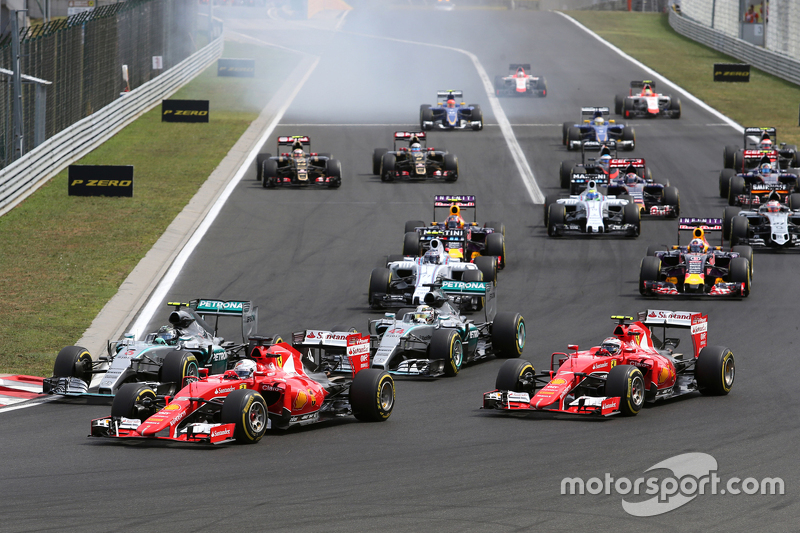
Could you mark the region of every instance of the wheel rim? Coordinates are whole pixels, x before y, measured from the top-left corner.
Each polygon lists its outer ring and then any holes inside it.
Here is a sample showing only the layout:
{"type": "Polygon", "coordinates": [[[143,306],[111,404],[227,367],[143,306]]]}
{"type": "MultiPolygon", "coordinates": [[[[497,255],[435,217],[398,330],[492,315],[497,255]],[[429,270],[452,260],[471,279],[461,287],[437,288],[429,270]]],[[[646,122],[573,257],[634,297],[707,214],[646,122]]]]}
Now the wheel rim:
{"type": "Polygon", "coordinates": [[[517,347],[519,352],[521,353],[524,347],[526,338],[526,329],[523,321],[521,319],[518,324],[517,331],[517,347]]]}
{"type": "Polygon", "coordinates": [[[250,427],[255,434],[261,433],[265,429],[267,416],[263,405],[259,402],[254,402],[248,410],[247,416],[250,427]]]}
{"type": "Polygon", "coordinates": [[[379,397],[380,407],[382,411],[387,412],[391,410],[393,406],[394,400],[393,387],[389,379],[384,380],[380,387],[379,397]]]}
{"type": "Polygon", "coordinates": [[[644,385],[643,380],[640,376],[636,376],[632,381],[631,385],[631,389],[630,396],[632,401],[634,405],[639,406],[643,405],[644,399],[644,385]]]}
{"type": "Polygon", "coordinates": [[[460,368],[462,364],[463,354],[462,345],[460,340],[456,339],[454,343],[453,348],[452,358],[456,368],[460,368]]]}
{"type": "Polygon", "coordinates": [[[735,365],[732,357],[727,357],[723,364],[722,374],[723,380],[723,384],[726,390],[730,389],[733,383],[735,375],[735,365]]]}

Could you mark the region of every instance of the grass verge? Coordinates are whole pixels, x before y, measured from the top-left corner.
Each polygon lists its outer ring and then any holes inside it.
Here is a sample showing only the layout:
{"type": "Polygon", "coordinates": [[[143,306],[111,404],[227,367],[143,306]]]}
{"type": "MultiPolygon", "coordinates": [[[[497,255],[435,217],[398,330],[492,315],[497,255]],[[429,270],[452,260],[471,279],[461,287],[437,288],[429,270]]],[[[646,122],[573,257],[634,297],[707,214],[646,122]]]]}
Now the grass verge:
{"type": "Polygon", "coordinates": [[[51,376],[54,357],[63,346],[73,344],[169,225],[260,112],[294,67],[290,52],[226,42],[224,57],[256,57],[256,78],[217,78],[215,63],[172,97],[176,99],[206,99],[210,101],[209,124],[160,123],[160,106],[148,112],[77,163],[91,165],[134,164],[134,198],[87,198],[67,196],[67,170],[63,171],[0,220],[0,372],[51,376]]]}
{"type": "MultiPolygon", "coordinates": [[[[779,141],[791,144],[800,144],[800,132],[797,121],[800,98],[799,86],[751,67],[750,83],[722,83],[713,81],[713,63],[739,63],[740,61],[682,36],[669,27],[668,15],[611,11],[569,11],[568,14],[611,43],[688,91],[743,126],[776,126],[779,141]]],[[[620,80],[619,93],[627,92],[626,80],[620,80]]]]}

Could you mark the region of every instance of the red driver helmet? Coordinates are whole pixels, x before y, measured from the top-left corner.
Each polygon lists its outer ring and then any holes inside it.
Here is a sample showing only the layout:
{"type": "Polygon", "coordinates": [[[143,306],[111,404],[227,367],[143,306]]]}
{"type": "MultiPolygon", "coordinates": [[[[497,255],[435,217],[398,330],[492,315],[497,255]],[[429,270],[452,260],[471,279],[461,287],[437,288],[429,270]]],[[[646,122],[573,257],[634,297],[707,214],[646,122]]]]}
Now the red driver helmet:
{"type": "Polygon", "coordinates": [[[447,100],[447,107],[450,108],[454,108],[455,106],[455,100],[451,98],[447,100]]]}

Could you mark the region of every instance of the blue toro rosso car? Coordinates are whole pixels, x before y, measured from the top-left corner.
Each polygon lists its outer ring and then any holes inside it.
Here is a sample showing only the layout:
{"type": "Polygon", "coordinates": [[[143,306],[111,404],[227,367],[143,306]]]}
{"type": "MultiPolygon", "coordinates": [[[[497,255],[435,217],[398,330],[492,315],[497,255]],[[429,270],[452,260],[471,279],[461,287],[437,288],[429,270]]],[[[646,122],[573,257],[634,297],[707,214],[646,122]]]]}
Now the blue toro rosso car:
{"type": "Polygon", "coordinates": [[[581,111],[582,123],[576,124],[564,121],[562,129],[562,144],[566,145],[568,150],[576,150],[581,148],[583,142],[588,141],[604,143],[614,140],[618,149],[629,151],[635,149],[635,132],[633,128],[604,118],[609,115],[609,107],[583,107],[581,111]]]}
{"type": "Polygon", "coordinates": [[[471,128],[473,130],[478,131],[483,129],[483,118],[480,105],[476,104],[467,105],[463,102],[457,103],[456,98],[463,98],[463,92],[450,90],[437,92],[437,98],[444,99],[445,103],[439,102],[434,106],[424,104],[420,106],[420,129],[427,131],[435,128],[442,130],[465,129],[471,128]]]}

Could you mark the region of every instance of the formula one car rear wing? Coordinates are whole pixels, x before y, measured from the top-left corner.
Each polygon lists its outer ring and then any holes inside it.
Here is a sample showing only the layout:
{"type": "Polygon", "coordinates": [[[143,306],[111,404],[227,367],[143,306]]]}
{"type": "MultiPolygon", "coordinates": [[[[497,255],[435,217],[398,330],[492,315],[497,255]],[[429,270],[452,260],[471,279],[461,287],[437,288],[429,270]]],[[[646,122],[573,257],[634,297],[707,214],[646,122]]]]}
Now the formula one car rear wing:
{"type": "Polygon", "coordinates": [[[617,144],[615,140],[604,141],[606,142],[590,141],[585,141],[581,143],[582,164],[586,164],[586,152],[598,152],[599,156],[608,155],[615,159],[617,156],[617,144]]]}
{"type": "MultiPolygon", "coordinates": [[[[496,299],[495,286],[493,282],[487,282],[477,281],[473,282],[455,281],[442,281],[440,287],[441,293],[447,297],[471,297],[478,296],[486,298],[483,307],[486,322],[492,321],[496,314],[496,299]]],[[[425,295],[425,304],[436,307],[438,302],[436,293],[433,290],[425,295]]],[[[455,299],[456,303],[463,300],[455,299]]]]}
{"type": "Polygon", "coordinates": [[[351,373],[356,367],[352,364],[351,357],[355,355],[361,356],[365,353],[369,356],[369,336],[364,336],[352,330],[347,331],[306,330],[292,333],[292,346],[302,354],[304,365],[312,372],[320,371],[342,373],[351,373]],[[363,351],[366,344],[366,352],[363,351]]]}
{"type": "Polygon", "coordinates": [[[305,147],[310,145],[310,138],[307,136],[279,136],[277,139],[278,152],[280,152],[280,146],[293,146],[297,144],[305,147]]]}
{"type": "Polygon", "coordinates": [[[663,345],[670,345],[674,348],[677,347],[678,339],[670,339],[666,337],[667,328],[686,329],[690,330],[694,351],[694,356],[696,359],[701,350],[708,345],[707,333],[708,329],[708,316],[698,312],[659,310],[647,310],[638,313],[638,319],[652,330],[657,326],[662,326],[662,332],[663,345]]]}
{"type": "Polygon", "coordinates": [[[205,321],[207,317],[215,317],[215,322],[213,328],[213,334],[217,337],[219,317],[228,316],[241,317],[242,321],[242,334],[244,343],[247,339],[256,334],[258,321],[258,307],[252,305],[252,301],[226,301],[211,299],[197,299],[189,302],[189,304],[182,304],[175,302],[168,303],[168,305],[175,305],[178,312],[181,305],[186,306],[193,310],[195,314],[205,321]]]}
{"type": "MultiPolygon", "coordinates": [[[[721,234],[723,230],[722,219],[716,218],[679,218],[678,239],[678,245],[680,245],[680,237],[681,231],[692,231],[692,238],[704,238],[704,234],[708,232],[718,232],[721,234]]],[[[721,235],[721,243],[724,236],[721,235]]]]}
{"type": "Polygon", "coordinates": [[[600,116],[607,116],[611,113],[608,107],[581,107],[581,116],[590,116],[593,118],[600,116]]]}
{"type": "Polygon", "coordinates": [[[451,96],[454,98],[463,98],[463,91],[459,90],[450,90],[446,91],[437,91],[437,98],[446,98],[451,96]]]}
{"type": "Polygon", "coordinates": [[[643,89],[647,86],[649,86],[651,90],[656,91],[656,84],[655,80],[634,80],[630,82],[630,89],[643,89]]]}
{"type": "Polygon", "coordinates": [[[530,71],[531,69],[531,65],[529,64],[515,64],[511,63],[513,64],[509,64],[509,71],[515,72],[517,69],[521,67],[526,73],[530,71]]]}
{"type": "Polygon", "coordinates": [[[414,142],[419,142],[424,149],[426,146],[426,132],[419,132],[399,131],[394,133],[394,151],[398,151],[397,147],[398,143],[402,143],[404,142],[410,144],[414,142]]]}
{"type": "Polygon", "coordinates": [[[744,148],[746,149],[748,145],[757,146],[764,138],[768,138],[773,141],[777,148],[777,133],[775,127],[745,127],[743,135],[744,139],[744,148]]]}
{"type": "Polygon", "coordinates": [[[477,221],[477,212],[475,196],[473,195],[436,195],[434,198],[434,205],[433,216],[435,221],[436,219],[437,208],[444,208],[448,209],[448,213],[450,213],[451,208],[455,206],[459,208],[459,211],[469,209],[473,211],[473,221],[477,221]]]}
{"type": "Polygon", "coordinates": [[[630,159],[626,158],[620,159],[612,158],[609,162],[609,168],[623,168],[627,169],[628,167],[639,168],[645,168],[645,160],[640,158],[638,159],[630,159]]]}

